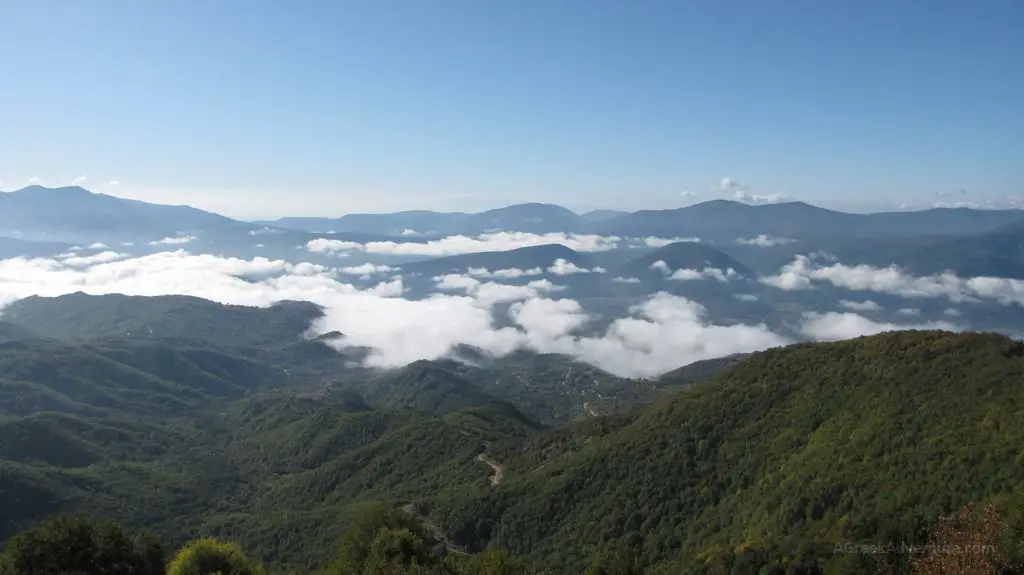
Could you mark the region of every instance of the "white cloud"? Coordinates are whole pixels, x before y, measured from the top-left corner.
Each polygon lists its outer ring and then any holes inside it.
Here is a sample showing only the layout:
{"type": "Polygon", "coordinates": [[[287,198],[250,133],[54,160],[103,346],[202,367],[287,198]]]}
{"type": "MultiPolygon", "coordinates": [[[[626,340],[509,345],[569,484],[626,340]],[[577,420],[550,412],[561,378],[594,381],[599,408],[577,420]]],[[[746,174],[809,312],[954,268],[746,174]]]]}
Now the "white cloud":
{"type": "Polygon", "coordinates": [[[480,277],[491,278],[489,277],[511,279],[529,276],[543,275],[543,270],[538,267],[526,270],[515,268],[510,268],[500,269],[492,272],[485,267],[477,268],[471,267],[467,269],[467,274],[476,277],[480,277]]]}
{"type": "Polygon", "coordinates": [[[811,289],[814,281],[828,282],[837,287],[855,291],[868,291],[898,295],[905,297],[928,298],[945,297],[954,302],[975,301],[982,299],[993,299],[1005,305],[1016,303],[1024,306],[1024,281],[1016,279],[989,277],[961,278],[952,273],[947,273],[918,277],[908,274],[897,266],[878,268],[866,265],[848,266],[838,263],[825,266],[815,263],[811,258],[802,255],[782,268],[779,275],[761,278],[761,282],[786,290],[811,289]]]}
{"type": "Polygon", "coordinates": [[[755,194],[740,190],[738,190],[733,194],[733,198],[737,201],[750,204],[770,204],[788,201],[791,199],[789,196],[781,194],[755,194]]]}
{"type": "Polygon", "coordinates": [[[641,284],[641,279],[634,277],[625,277],[617,276],[612,279],[612,281],[620,283],[637,284],[641,284]]]}
{"type": "Polygon", "coordinates": [[[631,317],[616,319],[600,337],[561,337],[548,342],[541,348],[571,354],[618,375],[650,377],[658,375],[675,367],[701,360],[735,353],[757,351],[785,344],[787,340],[771,332],[763,325],[712,325],[706,318],[706,310],[699,303],[661,292],[631,310],[631,317]]]}
{"type": "Polygon", "coordinates": [[[447,274],[443,276],[438,276],[433,278],[438,289],[449,291],[454,290],[460,290],[470,292],[478,288],[481,283],[479,280],[462,274],[447,274]]]}
{"type": "Polygon", "coordinates": [[[733,199],[740,202],[751,204],[765,204],[776,203],[790,200],[790,197],[782,194],[756,194],[750,192],[750,186],[739,182],[730,177],[726,176],[721,179],[717,186],[713,187],[712,192],[731,194],[733,199]]]}
{"type": "Polygon", "coordinates": [[[793,243],[795,240],[784,238],[773,238],[766,234],[760,234],[756,237],[747,239],[741,238],[736,239],[735,243],[742,245],[750,245],[755,246],[768,247],[793,243]]]}
{"type": "Polygon", "coordinates": [[[413,229],[405,228],[407,229],[402,230],[401,234],[399,235],[406,236],[413,236],[420,235],[418,234],[420,233],[413,229]]]}
{"type": "Polygon", "coordinates": [[[672,273],[668,279],[680,281],[699,280],[704,278],[704,276],[700,271],[692,269],[679,269],[672,273]]]}
{"type": "Polygon", "coordinates": [[[742,191],[748,189],[748,186],[741,183],[728,176],[726,176],[721,178],[715,190],[721,192],[729,192],[742,191]]]}
{"type": "Polygon", "coordinates": [[[691,242],[698,243],[702,240],[698,237],[683,237],[669,238],[647,237],[643,239],[644,246],[653,247],[663,247],[670,244],[680,242],[691,242]]]}
{"type": "Polygon", "coordinates": [[[710,267],[706,267],[701,270],[691,269],[678,269],[669,276],[669,280],[685,281],[709,279],[714,279],[720,282],[724,283],[732,279],[736,279],[740,276],[732,267],[725,270],[710,267]]]}
{"type": "Polygon", "coordinates": [[[952,317],[957,317],[962,316],[962,312],[954,308],[948,308],[943,311],[944,315],[952,317]]]}
{"type": "Polygon", "coordinates": [[[105,244],[101,242],[95,242],[86,247],[86,249],[97,250],[99,250],[108,248],[109,247],[105,244]]]}
{"type": "Polygon", "coordinates": [[[27,184],[32,185],[36,185],[40,184],[41,181],[39,177],[35,176],[32,176],[27,179],[27,184]]]}
{"type": "Polygon", "coordinates": [[[871,300],[865,300],[863,302],[843,299],[838,302],[841,306],[854,311],[878,311],[883,309],[883,307],[877,303],[871,300]]]}
{"type": "Polygon", "coordinates": [[[369,290],[374,294],[381,297],[390,298],[401,296],[405,290],[403,282],[401,278],[396,278],[387,282],[381,282],[369,290]]]}
{"type": "Polygon", "coordinates": [[[364,276],[374,274],[389,273],[399,269],[386,265],[377,265],[368,262],[357,266],[345,267],[338,269],[342,273],[352,275],[357,275],[364,276]]]}
{"type": "Polygon", "coordinates": [[[750,302],[758,301],[758,297],[753,294],[734,294],[733,297],[741,301],[750,302]]]}
{"type": "Polygon", "coordinates": [[[362,249],[362,244],[355,242],[345,241],[322,238],[311,240],[306,244],[306,248],[310,251],[316,253],[331,254],[362,249]]]}
{"type": "MultiPolygon", "coordinates": [[[[31,295],[53,296],[81,291],[93,294],[117,293],[144,295],[184,294],[237,305],[267,306],[282,300],[305,300],[324,306],[326,315],[312,327],[314,333],[338,331],[346,336],[331,345],[370,347],[369,365],[388,367],[404,365],[415,360],[441,358],[457,344],[468,344],[500,356],[522,347],[544,352],[566,353],[622,376],[652,376],[696,360],[782,345],[788,341],[761,325],[713,325],[701,304],[661,292],[629,310],[629,316],[613,320],[603,332],[584,336],[576,332],[591,320],[579,303],[570,299],[547,299],[544,294],[564,289],[544,279],[519,286],[502,284],[455,273],[437,278],[438,287],[454,293],[436,294],[421,300],[404,300],[402,278],[392,278],[366,290],[337,280],[330,268],[306,262],[296,264],[259,257],[249,260],[193,254],[180,250],[99,263],[69,262],[73,254],[57,259],[0,259],[0,305],[31,295]],[[515,327],[496,328],[493,318],[496,303],[513,303],[508,310],[515,327]]],[[[816,339],[834,339],[909,327],[952,329],[954,324],[939,322],[911,325],[879,324],[852,313],[830,313],[805,316],[801,332],[816,339]]]]}
{"type": "Polygon", "coordinates": [[[539,297],[541,291],[556,291],[560,289],[549,282],[543,283],[532,282],[524,286],[512,285],[493,282],[483,282],[467,275],[457,274],[448,274],[433,278],[438,289],[444,291],[461,291],[467,294],[475,296],[479,301],[489,306],[497,303],[519,301],[539,297]]]}
{"type": "Polygon", "coordinates": [[[192,242],[198,239],[197,237],[190,235],[183,235],[185,236],[167,237],[157,240],[149,242],[149,245],[179,245],[192,242]]]}
{"type": "Polygon", "coordinates": [[[914,308],[902,308],[897,311],[898,314],[912,316],[919,316],[921,312],[920,313],[920,309],[914,308]]]}
{"type": "Polygon", "coordinates": [[[88,176],[84,174],[72,180],[71,185],[74,186],[80,186],[84,184],[88,180],[88,176]]]}
{"type": "Polygon", "coordinates": [[[673,272],[667,264],[662,260],[658,260],[649,266],[650,269],[659,271],[671,280],[682,281],[687,281],[707,279],[714,279],[721,282],[726,282],[732,279],[736,279],[740,276],[732,267],[726,270],[710,267],[706,267],[701,270],[691,269],[680,269],[673,272]]]}
{"type": "Polygon", "coordinates": [[[582,337],[572,332],[589,320],[577,301],[547,299],[541,294],[561,289],[545,279],[522,286],[505,285],[453,274],[438,281],[464,294],[437,294],[422,300],[405,300],[400,277],[365,290],[337,280],[329,268],[306,262],[297,264],[257,257],[250,260],[193,254],[180,250],[91,265],[74,266],[56,259],[0,259],[0,305],[31,295],[53,296],[81,291],[92,294],[118,293],[147,296],[173,294],[189,295],[237,305],[266,306],[282,300],[307,300],[325,307],[326,316],[312,327],[314,333],[338,331],[346,336],[331,345],[371,347],[370,365],[388,367],[404,365],[415,360],[443,357],[455,344],[471,344],[499,356],[521,347],[569,354],[622,375],[654,375],[691,361],[780,344],[783,340],[760,326],[715,326],[708,323],[701,305],[662,293],[631,310],[631,317],[615,320],[603,335],[582,337]],[[517,327],[496,328],[493,320],[494,304],[513,301],[512,318],[517,327]]]}
{"type": "Polygon", "coordinates": [[[111,179],[108,183],[109,186],[113,186],[115,187],[120,185],[120,181],[117,179],[111,179]]]}
{"type": "Polygon", "coordinates": [[[547,279],[532,280],[526,284],[526,287],[536,290],[539,292],[550,292],[563,291],[568,289],[566,286],[558,285],[547,279]]]}
{"type": "Polygon", "coordinates": [[[65,254],[66,257],[57,256],[63,265],[78,267],[110,262],[125,258],[127,254],[120,253],[112,251],[105,251],[89,256],[79,256],[72,254],[65,254]]]}
{"type": "Polygon", "coordinates": [[[320,238],[309,241],[306,246],[310,251],[329,254],[341,251],[361,250],[369,253],[403,255],[433,256],[437,257],[444,256],[496,251],[506,251],[527,247],[554,244],[559,244],[581,252],[605,251],[617,248],[620,238],[613,236],[605,236],[559,233],[537,234],[521,232],[496,232],[483,234],[474,238],[460,235],[424,242],[399,242],[389,241],[369,242],[364,244],[320,238]]]}
{"type": "Polygon", "coordinates": [[[562,258],[558,258],[551,266],[547,268],[547,272],[560,276],[565,275],[595,273],[607,273],[606,269],[598,266],[591,269],[587,269],[579,266],[562,258]]]}
{"type": "Polygon", "coordinates": [[[281,233],[281,230],[275,229],[268,226],[264,226],[264,227],[256,229],[252,229],[248,231],[248,234],[252,236],[281,233]]]}
{"type": "Polygon", "coordinates": [[[661,272],[666,275],[671,275],[672,271],[666,263],[662,260],[658,260],[653,263],[649,266],[649,269],[656,270],[661,272]]]}
{"type": "Polygon", "coordinates": [[[690,191],[682,191],[680,195],[684,198],[690,198],[695,197],[698,195],[696,192],[690,191]]]}
{"type": "Polygon", "coordinates": [[[801,333],[816,340],[832,341],[852,338],[867,335],[873,335],[885,332],[913,329],[929,329],[956,330],[957,326],[948,322],[932,322],[920,324],[904,324],[882,323],[875,322],[857,314],[848,312],[844,313],[829,312],[824,314],[812,313],[805,314],[803,323],[800,329],[801,333]]]}

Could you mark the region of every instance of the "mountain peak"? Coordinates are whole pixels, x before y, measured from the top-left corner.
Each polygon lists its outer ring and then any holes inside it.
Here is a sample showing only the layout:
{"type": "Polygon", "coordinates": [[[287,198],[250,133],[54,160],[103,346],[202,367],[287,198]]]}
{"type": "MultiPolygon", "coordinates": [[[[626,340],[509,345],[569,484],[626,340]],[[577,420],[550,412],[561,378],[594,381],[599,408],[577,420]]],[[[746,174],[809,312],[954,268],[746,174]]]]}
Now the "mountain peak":
{"type": "Polygon", "coordinates": [[[86,196],[99,195],[80,186],[71,186],[51,187],[35,184],[10,192],[14,194],[57,194],[69,196],[86,196]]]}

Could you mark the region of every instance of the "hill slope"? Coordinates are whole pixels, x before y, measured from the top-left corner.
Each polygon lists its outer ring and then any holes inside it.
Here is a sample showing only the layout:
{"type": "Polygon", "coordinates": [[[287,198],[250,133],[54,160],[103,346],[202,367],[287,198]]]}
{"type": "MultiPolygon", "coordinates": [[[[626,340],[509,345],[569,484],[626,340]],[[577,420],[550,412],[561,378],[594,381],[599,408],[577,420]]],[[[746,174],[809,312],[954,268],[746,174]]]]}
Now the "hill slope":
{"type": "Polygon", "coordinates": [[[682,549],[686,571],[732,565],[739,554],[766,564],[838,565],[844,558],[833,555],[835,542],[911,540],[922,523],[971,501],[1008,493],[1022,486],[1020,461],[1024,430],[1014,422],[1024,407],[1024,345],[996,335],[957,335],[939,332],[900,332],[830,344],[803,344],[753,355],[720,375],[632,417],[611,420],[601,428],[589,423],[551,432],[530,440],[527,448],[513,443],[492,450],[492,457],[508,468],[502,487],[449,501],[449,511],[440,514],[452,536],[466,541],[493,539],[537,560],[556,561],[559,569],[572,570],[605,541],[617,540],[649,563],[682,549]]]}

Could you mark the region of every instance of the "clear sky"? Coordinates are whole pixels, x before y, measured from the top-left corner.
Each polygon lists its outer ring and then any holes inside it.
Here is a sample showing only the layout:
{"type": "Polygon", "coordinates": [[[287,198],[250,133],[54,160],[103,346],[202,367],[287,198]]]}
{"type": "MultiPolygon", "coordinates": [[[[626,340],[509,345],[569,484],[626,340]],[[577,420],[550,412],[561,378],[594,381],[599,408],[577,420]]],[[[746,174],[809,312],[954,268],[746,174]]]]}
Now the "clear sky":
{"type": "Polygon", "coordinates": [[[90,189],[141,199],[197,205],[237,216],[322,215],[415,208],[476,210],[519,201],[551,201],[572,207],[665,208],[718,197],[783,195],[818,204],[851,208],[1024,196],[1024,0],[468,0],[0,0],[0,189],[18,189],[32,179],[51,186],[79,180],[90,189]]]}

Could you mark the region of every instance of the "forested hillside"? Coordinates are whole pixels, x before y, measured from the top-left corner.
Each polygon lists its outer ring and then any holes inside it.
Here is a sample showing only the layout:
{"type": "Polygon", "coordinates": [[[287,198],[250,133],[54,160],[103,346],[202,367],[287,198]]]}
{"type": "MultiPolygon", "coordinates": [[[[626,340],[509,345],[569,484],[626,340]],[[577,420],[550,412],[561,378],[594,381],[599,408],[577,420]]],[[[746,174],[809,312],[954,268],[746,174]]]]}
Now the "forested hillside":
{"type": "MultiPolygon", "coordinates": [[[[146,528],[166,556],[199,537],[235,542],[269,572],[314,572],[340,561],[339,546],[361,528],[361,545],[400,564],[418,563],[448,573],[643,573],[864,573],[895,565],[896,572],[928,573],[907,554],[835,553],[836,546],[895,542],[926,543],[937,520],[972,503],[987,504],[1004,519],[987,558],[1010,562],[1021,525],[1024,443],[1024,345],[996,335],[904,331],[829,344],[804,344],[693,366],[656,382],[598,381],[598,385],[646,385],[652,391],[631,395],[638,408],[559,415],[543,423],[515,401],[495,393],[518,379],[501,380],[497,362],[471,368],[444,362],[424,362],[379,380],[372,379],[317,395],[289,387],[285,367],[164,339],[51,340],[7,324],[0,349],[0,533],[9,557],[45,545],[32,537],[11,538],[65,511],[118,521],[132,533],[146,528]],[[507,561],[519,571],[466,571],[469,558],[488,550],[488,561],[507,561]],[[384,385],[371,401],[354,391],[371,381],[384,385]]],[[[532,375],[517,396],[559,397],[555,389],[587,387],[546,358],[517,355],[505,361],[532,375]]],[[[391,573],[364,553],[341,573],[391,573]]]]}

